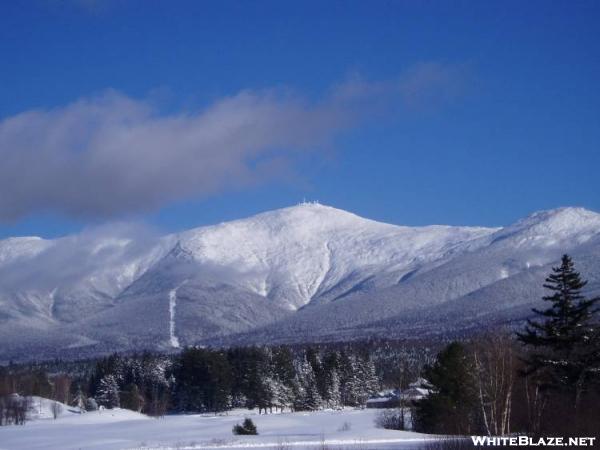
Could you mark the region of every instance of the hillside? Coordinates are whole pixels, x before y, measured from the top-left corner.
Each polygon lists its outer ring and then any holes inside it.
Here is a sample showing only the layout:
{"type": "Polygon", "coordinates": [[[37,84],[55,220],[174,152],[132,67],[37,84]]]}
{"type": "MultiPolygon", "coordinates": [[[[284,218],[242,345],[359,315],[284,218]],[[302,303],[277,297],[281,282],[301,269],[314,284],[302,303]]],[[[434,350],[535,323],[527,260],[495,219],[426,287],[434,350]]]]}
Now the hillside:
{"type": "Polygon", "coordinates": [[[303,204],[243,219],[159,237],[124,226],[88,231],[58,239],[15,238],[0,240],[0,337],[3,343],[0,358],[83,356],[109,351],[150,349],[170,351],[194,343],[236,343],[350,339],[374,335],[409,337],[468,332],[492,325],[507,324],[523,319],[540,299],[542,281],[562,253],[572,253],[584,276],[590,279],[589,292],[600,291],[600,214],[579,208],[565,208],[535,213],[505,228],[439,226],[409,227],[380,223],[320,204],[303,204]]]}

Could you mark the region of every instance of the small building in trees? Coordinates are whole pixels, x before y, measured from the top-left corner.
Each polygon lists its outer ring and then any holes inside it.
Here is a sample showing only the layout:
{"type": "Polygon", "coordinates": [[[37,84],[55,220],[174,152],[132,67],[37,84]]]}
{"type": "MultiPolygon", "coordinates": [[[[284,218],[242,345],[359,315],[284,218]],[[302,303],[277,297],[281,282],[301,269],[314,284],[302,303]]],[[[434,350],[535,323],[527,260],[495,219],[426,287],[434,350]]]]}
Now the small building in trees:
{"type": "Polygon", "coordinates": [[[417,380],[409,384],[408,388],[402,391],[401,395],[401,399],[403,403],[411,403],[422,399],[428,396],[431,392],[432,386],[426,379],[422,378],[418,378],[417,380]]]}
{"type": "Polygon", "coordinates": [[[413,387],[408,388],[402,392],[400,398],[404,403],[408,403],[418,401],[424,398],[430,394],[430,390],[425,388],[419,387],[413,387]]]}
{"type": "Polygon", "coordinates": [[[374,396],[370,398],[366,401],[366,407],[371,409],[395,408],[400,406],[401,396],[400,390],[385,390],[380,392],[379,392],[374,396]]]}

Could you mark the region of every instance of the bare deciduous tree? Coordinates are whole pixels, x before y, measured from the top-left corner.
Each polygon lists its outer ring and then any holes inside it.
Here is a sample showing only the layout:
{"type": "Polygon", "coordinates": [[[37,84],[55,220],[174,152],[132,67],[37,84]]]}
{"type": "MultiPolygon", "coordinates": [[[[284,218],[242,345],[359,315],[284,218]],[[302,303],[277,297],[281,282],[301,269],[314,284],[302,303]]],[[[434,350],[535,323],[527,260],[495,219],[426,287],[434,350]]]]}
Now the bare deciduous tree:
{"type": "Polygon", "coordinates": [[[54,378],[53,382],[54,392],[53,392],[55,398],[53,399],[65,404],[70,404],[70,395],[71,381],[70,377],[64,374],[60,374],[54,378]]]}
{"type": "Polygon", "coordinates": [[[51,405],[51,411],[54,419],[57,419],[58,415],[59,416],[63,409],[61,403],[54,401],[51,405]]]}
{"type": "Polygon", "coordinates": [[[477,386],[479,403],[483,422],[488,435],[504,435],[510,433],[510,421],[515,368],[515,355],[510,337],[499,334],[493,334],[480,339],[473,345],[473,357],[476,374],[475,378],[477,386]]]}
{"type": "Polygon", "coordinates": [[[28,397],[24,397],[14,394],[9,395],[0,396],[0,425],[23,425],[25,422],[27,417],[27,413],[30,407],[30,400],[28,397]]]}

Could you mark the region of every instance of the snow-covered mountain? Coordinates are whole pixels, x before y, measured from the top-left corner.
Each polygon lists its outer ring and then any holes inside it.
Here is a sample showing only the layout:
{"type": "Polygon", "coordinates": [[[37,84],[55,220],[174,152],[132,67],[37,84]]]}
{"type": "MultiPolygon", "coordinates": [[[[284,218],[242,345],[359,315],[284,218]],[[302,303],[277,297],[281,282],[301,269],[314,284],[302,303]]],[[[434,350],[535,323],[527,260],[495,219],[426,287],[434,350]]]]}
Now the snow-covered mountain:
{"type": "Polygon", "coordinates": [[[82,355],[106,351],[150,348],[167,350],[194,343],[346,339],[375,334],[413,337],[523,318],[540,297],[543,278],[563,252],[573,253],[592,290],[600,290],[600,214],[577,207],[538,212],[506,228],[457,227],[447,226],[407,227],[376,222],[333,208],[317,204],[302,204],[243,219],[160,237],[126,225],[97,229],[51,241],[33,237],[0,240],[0,358],[82,355]]]}

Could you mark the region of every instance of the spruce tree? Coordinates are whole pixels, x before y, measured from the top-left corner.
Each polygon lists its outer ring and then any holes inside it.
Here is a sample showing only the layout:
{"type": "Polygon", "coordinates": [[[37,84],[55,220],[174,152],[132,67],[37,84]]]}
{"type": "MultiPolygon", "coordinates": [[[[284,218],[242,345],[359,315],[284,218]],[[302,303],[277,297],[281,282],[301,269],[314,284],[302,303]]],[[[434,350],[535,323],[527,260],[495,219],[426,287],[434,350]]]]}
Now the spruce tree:
{"type": "Polygon", "coordinates": [[[294,403],[294,409],[298,411],[303,411],[307,410],[312,411],[320,409],[323,405],[323,401],[318,389],[316,378],[312,367],[305,356],[298,367],[298,377],[297,390],[294,403]]]}
{"type": "Polygon", "coordinates": [[[542,298],[551,305],[545,310],[532,309],[541,321],[528,320],[524,333],[517,333],[519,341],[532,349],[525,362],[527,374],[536,374],[541,385],[546,388],[570,391],[575,394],[576,406],[589,378],[597,376],[599,361],[597,337],[598,333],[598,324],[593,322],[597,311],[596,304],[600,298],[586,299],[582,292],[587,283],[574,268],[574,263],[568,255],[563,255],[560,267],[554,267],[544,285],[552,294],[542,298]]]}
{"type": "Polygon", "coordinates": [[[432,386],[431,394],[416,402],[415,417],[415,430],[428,433],[445,434],[471,434],[475,429],[477,420],[475,412],[477,399],[473,363],[462,343],[453,342],[438,354],[436,361],[433,366],[426,366],[424,370],[424,376],[432,386]]]}
{"type": "Polygon", "coordinates": [[[342,351],[340,355],[340,368],[339,372],[340,378],[340,388],[342,403],[345,406],[350,406],[355,407],[360,406],[364,396],[362,395],[361,382],[358,372],[358,365],[355,358],[346,352],[342,351]]]}
{"type": "Polygon", "coordinates": [[[85,412],[86,410],[86,398],[79,384],[74,398],[71,403],[71,405],[79,408],[81,412],[85,412]]]}
{"type": "Polygon", "coordinates": [[[138,412],[142,410],[144,402],[143,398],[140,393],[138,386],[132,383],[126,387],[122,393],[121,398],[121,405],[123,408],[138,412]]]}
{"type": "Polygon", "coordinates": [[[341,409],[342,403],[341,399],[340,386],[340,378],[336,370],[332,369],[330,377],[330,382],[328,386],[327,404],[329,408],[336,409],[341,409]]]}
{"type": "Polygon", "coordinates": [[[97,392],[97,400],[99,404],[109,409],[116,408],[120,407],[119,386],[116,379],[113,375],[105,375],[101,380],[97,392]]]}
{"type": "Polygon", "coordinates": [[[368,356],[361,362],[360,369],[362,378],[364,397],[365,397],[364,401],[365,403],[369,396],[376,394],[379,389],[379,380],[377,376],[376,371],[375,365],[372,359],[368,356]]]}
{"type": "Polygon", "coordinates": [[[330,351],[323,357],[322,368],[325,379],[325,391],[322,396],[328,408],[338,409],[342,406],[341,395],[341,382],[339,372],[339,354],[335,351],[330,351]]]}

